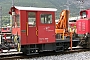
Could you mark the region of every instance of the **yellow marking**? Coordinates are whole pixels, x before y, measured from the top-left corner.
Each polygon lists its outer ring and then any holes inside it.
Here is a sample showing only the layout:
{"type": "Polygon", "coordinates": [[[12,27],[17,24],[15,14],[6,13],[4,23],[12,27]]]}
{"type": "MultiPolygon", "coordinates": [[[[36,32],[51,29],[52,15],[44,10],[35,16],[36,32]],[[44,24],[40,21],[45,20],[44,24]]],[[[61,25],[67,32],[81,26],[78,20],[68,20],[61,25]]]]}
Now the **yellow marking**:
{"type": "Polygon", "coordinates": [[[17,49],[19,53],[21,49],[20,44],[17,39],[18,37],[19,36],[14,36],[14,42],[18,44],[17,47],[18,45],[17,49]]]}
{"type": "Polygon", "coordinates": [[[64,40],[64,30],[63,33],[62,39],[64,40]]]}
{"type": "Polygon", "coordinates": [[[26,23],[27,27],[27,29],[26,27],[27,31],[26,35],[28,36],[28,23],[26,23]]]}
{"type": "Polygon", "coordinates": [[[36,36],[38,36],[38,30],[36,26],[36,36]]]}
{"type": "Polygon", "coordinates": [[[18,43],[17,38],[17,36],[14,37],[14,42],[17,43],[18,43]]]}
{"type": "Polygon", "coordinates": [[[20,52],[21,48],[20,47],[20,43],[18,43],[18,52],[20,52]]]}

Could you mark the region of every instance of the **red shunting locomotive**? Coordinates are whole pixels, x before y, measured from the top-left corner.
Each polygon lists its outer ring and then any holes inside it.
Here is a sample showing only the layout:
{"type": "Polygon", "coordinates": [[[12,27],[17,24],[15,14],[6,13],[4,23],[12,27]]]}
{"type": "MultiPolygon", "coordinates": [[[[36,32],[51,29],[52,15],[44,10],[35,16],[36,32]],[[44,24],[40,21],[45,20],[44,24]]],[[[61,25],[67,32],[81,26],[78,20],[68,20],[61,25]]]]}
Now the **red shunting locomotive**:
{"type": "MultiPolygon", "coordinates": [[[[70,37],[64,37],[64,41],[62,38],[58,38],[58,36],[55,32],[55,12],[58,10],[54,8],[44,8],[30,7],[26,7],[14,6],[13,8],[12,6],[9,12],[10,16],[11,14],[12,20],[12,37],[17,40],[18,45],[17,49],[18,47],[18,51],[20,51],[27,55],[38,54],[39,54],[39,52],[47,51],[51,51],[60,52],[66,50],[70,47],[70,37]]],[[[77,46],[79,41],[80,40],[73,39],[72,41],[73,45],[71,46],[77,46]]]]}

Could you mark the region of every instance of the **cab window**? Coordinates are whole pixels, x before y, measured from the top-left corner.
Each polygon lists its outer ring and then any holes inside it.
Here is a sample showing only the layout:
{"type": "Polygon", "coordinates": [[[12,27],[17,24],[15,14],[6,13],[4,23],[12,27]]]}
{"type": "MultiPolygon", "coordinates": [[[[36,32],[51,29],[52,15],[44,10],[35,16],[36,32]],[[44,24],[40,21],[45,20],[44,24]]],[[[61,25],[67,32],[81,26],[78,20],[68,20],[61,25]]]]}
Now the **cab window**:
{"type": "Polygon", "coordinates": [[[52,22],[52,14],[42,14],[40,15],[41,19],[41,23],[44,24],[51,24],[52,22]]]}
{"type": "Polygon", "coordinates": [[[16,14],[16,18],[17,26],[20,27],[20,19],[19,14],[16,14]]]}
{"type": "Polygon", "coordinates": [[[14,15],[16,16],[12,16],[12,18],[11,23],[13,28],[15,28],[16,25],[18,26],[16,27],[20,27],[20,15],[18,14],[14,15]],[[16,21],[16,24],[15,23],[16,21]]]}
{"type": "Polygon", "coordinates": [[[36,13],[34,12],[28,12],[28,25],[32,27],[36,26],[36,13]]]}
{"type": "Polygon", "coordinates": [[[82,12],[82,18],[86,18],[87,16],[86,12],[84,12],[86,11],[82,12]]]}

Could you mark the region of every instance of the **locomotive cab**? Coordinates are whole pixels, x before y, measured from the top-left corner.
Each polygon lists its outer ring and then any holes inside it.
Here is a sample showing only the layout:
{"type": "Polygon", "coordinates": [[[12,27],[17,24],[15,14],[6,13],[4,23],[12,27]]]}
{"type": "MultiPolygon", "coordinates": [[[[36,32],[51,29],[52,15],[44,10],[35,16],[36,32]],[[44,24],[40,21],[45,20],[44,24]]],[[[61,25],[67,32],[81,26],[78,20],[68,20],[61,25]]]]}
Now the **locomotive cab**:
{"type": "Polygon", "coordinates": [[[42,8],[28,7],[14,7],[15,15],[13,16],[14,18],[13,17],[12,30],[12,34],[17,35],[17,32],[20,37],[22,46],[23,45],[30,44],[48,43],[56,42],[55,41],[55,11],[58,9],[46,8],[42,8]]]}

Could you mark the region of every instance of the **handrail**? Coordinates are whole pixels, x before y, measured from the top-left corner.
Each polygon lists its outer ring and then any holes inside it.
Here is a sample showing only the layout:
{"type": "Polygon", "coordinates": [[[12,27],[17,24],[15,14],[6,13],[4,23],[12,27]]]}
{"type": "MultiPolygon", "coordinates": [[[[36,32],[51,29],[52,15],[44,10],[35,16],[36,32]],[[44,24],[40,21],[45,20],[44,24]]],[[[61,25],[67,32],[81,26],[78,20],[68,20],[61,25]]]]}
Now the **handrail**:
{"type": "Polygon", "coordinates": [[[26,24],[26,34],[28,37],[28,21],[26,24]]]}

